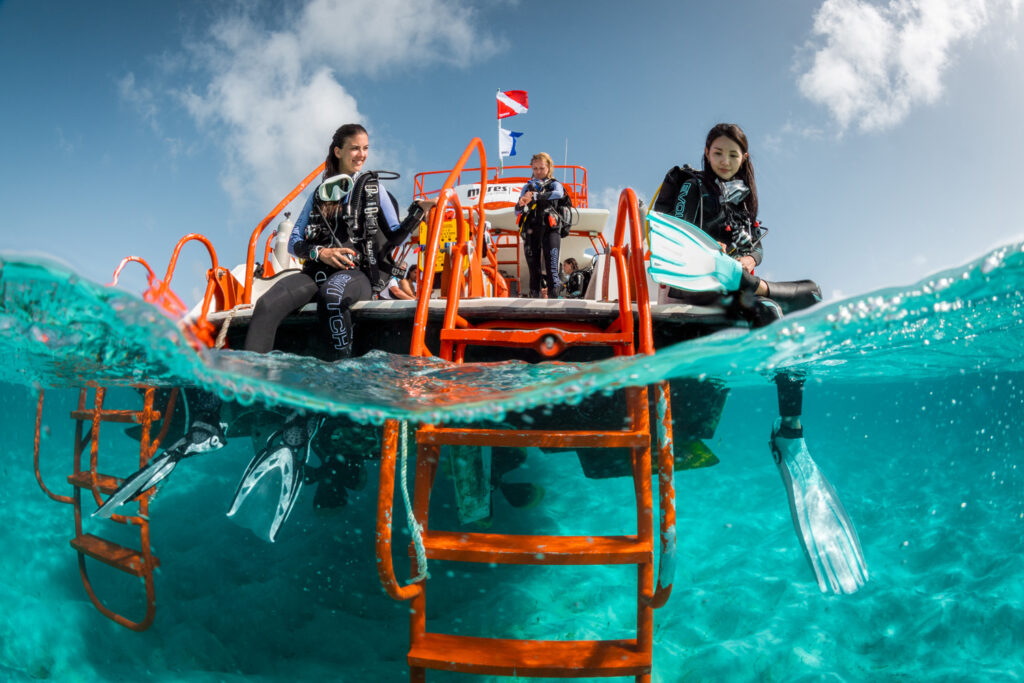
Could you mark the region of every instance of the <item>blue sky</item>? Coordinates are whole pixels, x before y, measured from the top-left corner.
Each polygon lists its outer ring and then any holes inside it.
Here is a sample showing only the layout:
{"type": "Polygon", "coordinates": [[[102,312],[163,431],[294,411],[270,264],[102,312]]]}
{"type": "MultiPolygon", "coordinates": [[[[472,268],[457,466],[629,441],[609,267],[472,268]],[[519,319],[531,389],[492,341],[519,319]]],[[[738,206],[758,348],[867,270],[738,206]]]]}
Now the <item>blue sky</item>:
{"type": "MultiPolygon", "coordinates": [[[[390,187],[406,205],[415,171],[450,168],[472,136],[481,136],[496,162],[495,89],[528,89],[530,113],[505,120],[506,127],[522,132],[519,159],[544,149],[561,161],[568,140],[569,162],[588,167],[592,206],[609,206],[624,186],[648,198],[673,164],[698,164],[707,128],[719,121],[739,122],[748,133],[760,192],[762,221],[771,229],[760,274],[773,280],[815,278],[829,297],[907,283],[1021,237],[1024,229],[1015,209],[1024,145],[1019,112],[1024,110],[1021,0],[799,0],[792,2],[572,2],[420,0],[151,3],[6,0],[0,3],[0,127],[3,153],[0,180],[6,250],[47,253],[72,265],[88,278],[106,283],[122,255],[143,255],[161,275],[177,238],[193,230],[209,236],[227,266],[240,262],[251,229],[302,176],[322,160],[331,131],[342,122],[361,120],[371,132],[371,167],[394,169],[404,176],[390,187]]],[[[209,262],[194,245],[186,250],[174,282],[186,300],[195,294],[209,262]]]]}

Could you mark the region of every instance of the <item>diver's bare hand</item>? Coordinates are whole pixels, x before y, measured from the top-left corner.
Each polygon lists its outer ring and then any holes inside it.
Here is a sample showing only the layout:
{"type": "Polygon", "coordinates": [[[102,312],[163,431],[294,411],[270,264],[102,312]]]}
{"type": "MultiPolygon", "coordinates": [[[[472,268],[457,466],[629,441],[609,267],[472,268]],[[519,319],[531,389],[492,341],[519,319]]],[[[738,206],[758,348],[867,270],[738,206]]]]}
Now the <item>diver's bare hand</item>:
{"type": "Polygon", "coordinates": [[[331,248],[324,248],[318,254],[318,260],[326,265],[339,269],[350,269],[356,266],[353,257],[357,254],[353,249],[346,247],[335,247],[331,248]]]}
{"type": "Polygon", "coordinates": [[[739,263],[745,272],[752,273],[756,265],[754,258],[749,255],[744,255],[738,259],[739,263]]]}

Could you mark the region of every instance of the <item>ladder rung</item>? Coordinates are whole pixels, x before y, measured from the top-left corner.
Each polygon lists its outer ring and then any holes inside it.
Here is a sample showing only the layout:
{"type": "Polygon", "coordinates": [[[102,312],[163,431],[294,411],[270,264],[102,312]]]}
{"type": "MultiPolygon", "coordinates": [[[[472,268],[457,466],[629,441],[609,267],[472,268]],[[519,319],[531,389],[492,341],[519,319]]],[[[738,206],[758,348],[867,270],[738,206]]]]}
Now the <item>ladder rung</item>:
{"type": "MultiPolygon", "coordinates": [[[[144,411],[120,410],[100,410],[100,420],[107,422],[132,423],[141,423],[143,419],[144,411]]],[[[95,409],[86,409],[84,410],[76,410],[71,412],[71,419],[80,420],[92,421],[96,413],[95,409]]],[[[152,419],[155,421],[160,419],[160,413],[157,411],[151,411],[152,419]]]]}
{"type": "MultiPolygon", "coordinates": [[[[117,490],[123,481],[114,476],[96,473],[96,486],[99,491],[103,493],[110,494],[117,490]]],[[[93,480],[92,473],[88,471],[84,471],[68,476],[68,482],[74,486],[85,489],[92,489],[93,485],[93,480]]]]}
{"type": "Polygon", "coordinates": [[[428,558],[453,561],[534,565],[593,565],[646,563],[653,561],[653,543],[640,541],[636,536],[561,536],[470,533],[431,530],[425,533],[423,539],[428,558]]]}
{"type": "Polygon", "coordinates": [[[569,671],[574,677],[591,676],[623,676],[648,674],[651,668],[650,653],[637,652],[636,640],[581,641],[558,641],[495,639],[432,633],[426,633],[413,644],[408,655],[409,666],[469,673],[511,676],[562,677],[569,671]]]}
{"type": "Polygon", "coordinates": [[[489,329],[443,329],[440,334],[441,341],[460,342],[473,342],[483,345],[508,346],[533,346],[537,340],[549,335],[558,335],[567,343],[578,345],[591,345],[626,346],[632,341],[628,335],[621,333],[591,332],[574,332],[559,330],[553,327],[549,330],[544,329],[534,330],[515,329],[509,330],[489,329]]]}
{"type": "Polygon", "coordinates": [[[605,431],[579,431],[575,430],[557,431],[526,430],[520,431],[493,429],[444,428],[419,429],[416,436],[417,443],[435,445],[463,445],[525,447],[559,447],[568,450],[576,448],[599,448],[644,447],[650,443],[650,435],[644,432],[615,430],[605,431]]]}
{"type": "MultiPolygon", "coordinates": [[[[124,572],[138,576],[143,576],[148,572],[145,563],[145,559],[141,552],[131,549],[101,538],[91,534],[83,534],[70,540],[70,545],[78,551],[124,572]]],[[[151,557],[152,565],[151,570],[158,566],[159,562],[156,557],[151,557]]]]}

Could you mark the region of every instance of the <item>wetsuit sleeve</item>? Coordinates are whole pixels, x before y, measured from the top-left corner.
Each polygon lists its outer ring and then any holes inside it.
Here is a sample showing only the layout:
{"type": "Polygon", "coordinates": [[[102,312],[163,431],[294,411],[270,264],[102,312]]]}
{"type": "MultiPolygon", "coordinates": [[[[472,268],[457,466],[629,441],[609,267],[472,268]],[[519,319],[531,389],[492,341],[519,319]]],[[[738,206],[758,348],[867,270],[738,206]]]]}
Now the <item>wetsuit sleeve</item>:
{"type": "Polygon", "coordinates": [[[760,243],[756,247],[748,253],[754,260],[756,265],[760,265],[763,259],[763,249],[760,243]]]}
{"type": "Polygon", "coordinates": [[[559,181],[553,180],[550,184],[547,190],[541,193],[541,198],[551,201],[559,199],[565,196],[565,190],[559,181]]]}
{"type": "Polygon", "coordinates": [[[652,210],[674,216],[695,224],[702,190],[698,176],[687,172],[677,166],[673,168],[666,174],[653,205],[652,210]]]}
{"type": "MultiPolygon", "coordinates": [[[[530,190],[530,182],[527,182],[522,188],[519,197],[520,199],[524,196],[526,192],[530,190]]],[[[518,200],[515,207],[515,213],[517,217],[522,213],[523,209],[518,203],[518,200]]]]}
{"type": "Polygon", "coordinates": [[[315,194],[311,193],[296,222],[289,239],[288,248],[289,252],[297,258],[308,259],[310,255],[310,250],[313,245],[306,242],[305,237],[310,214],[312,209],[315,194]]]}
{"type": "Polygon", "coordinates": [[[401,222],[400,222],[395,208],[395,204],[392,200],[390,195],[381,182],[379,195],[380,199],[380,207],[385,221],[388,227],[388,233],[393,234],[399,229],[401,222]]]}

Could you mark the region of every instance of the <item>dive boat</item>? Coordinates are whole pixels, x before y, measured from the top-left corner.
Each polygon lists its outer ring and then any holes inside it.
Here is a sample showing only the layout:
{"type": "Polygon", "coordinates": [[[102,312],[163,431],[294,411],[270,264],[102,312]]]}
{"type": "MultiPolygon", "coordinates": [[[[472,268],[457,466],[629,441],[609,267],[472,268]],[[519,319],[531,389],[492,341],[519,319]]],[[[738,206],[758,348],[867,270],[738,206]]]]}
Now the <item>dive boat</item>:
{"type": "MultiPolygon", "coordinates": [[[[393,599],[411,601],[410,679],[422,682],[428,668],[479,674],[564,677],[625,676],[649,682],[652,664],[653,614],[670,596],[675,555],[673,470],[718,462],[701,440],[713,436],[727,391],[712,381],[690,380],[621,389],[608,396],[591,396],[582,405],[547,407],[494,424],[403,424],[389,419],[383,427],[364,426],[380,435],[381,450],[376,529],[377,565],[383,588],[393,599]],[[465,562],[548,565],[636,565],[637,628],[635,638],[582,641],[500,639],[427,632],[424,614],[428,581],[422,571],[430,559],[465,562]],[[625,535],[556,536],[437,531],[429,525],[430,494],[445,448],[471,454],[492,446],[577,452],[585,477],[632,477],[636,499],[637,533],[625,535]],[[403,482],[396,460],[415,454],[413,582],[405,586],[395,577],[391,545],[394,485],[403,482]],[[660,514],[654,512],[652,474],[657,474],[660,514]]],[[[452,170],[422,173],[414,179],[414,198],[437,200],[417,243],[403,248],[417,250],[421,269],[416,301],[373,300],[352,307],[357,330],[354,356],[375,350],[421,357],[436,356],[453,363],[513,360],[582,362],[640,354],[737,325],[720,310],[675,303],[647,276],[641,210],[633,190],[622,190],[612,225],[609,210],[589,207],[586,170],[577,166],[555,167],[576,208],[577,220],[562,244],[562,259],[571,256],[593,268],[584,297],[577,299],[523,299],[514,295],[525,272],[513,206],[526,177],[514,174],[527,167],[488,168],[483,143],[474,138],[452,170]],[[475,151],[480,165],[466,168],[475,151]]],[[[149,546],[149,491],[139,496],[137,512],[110,518],[139,528],[139,547],[128,547],[83,531],[82,518],[91,502],[98,505],[124,481],[98,467],[101,422],[136,423],[141,467],[158,451],[161,442],[170,443],[177,392],[142,386],[142,410],[121,410],[105,407],[103,387],[85,387],[71,418],[77,423],[70,496],[53,492],[41,479],[38,458],[43,395],[39,397],[36,427],[36,475],[47,496],[75,507],[75,547],[84,584],[94,604],[105,615],[132,630],[146,630],[155,620],[155,558],[149,546]],[[110,610],[90,585],[86,557],[142,578],[146,595],[145,615],[136,620],[110,610]]],[[[176,247],[162,281],[141,257],[125,258],[115,272],[114,282],[127,263],[139,263],[148,270],[149,288],[142,296],[177,320],[195,346],[241,348],[255,299],[298,264],[286,252],[290,223],[284,220],[268,238],[263,232],[300,193],[323,173],[323,164],[303,179],[252,231],[245,262],[231,270],[221,266],[210,240],[198,234],[185,235],[176,247]],[[191,240],[203,243],[212,258],[204,299],[190,312],[169,287],[181,248],[191,240]]],[[[309,305],[284,321],[277,337],[281,351],[318,356],[315,306],[309,305]]]]}

